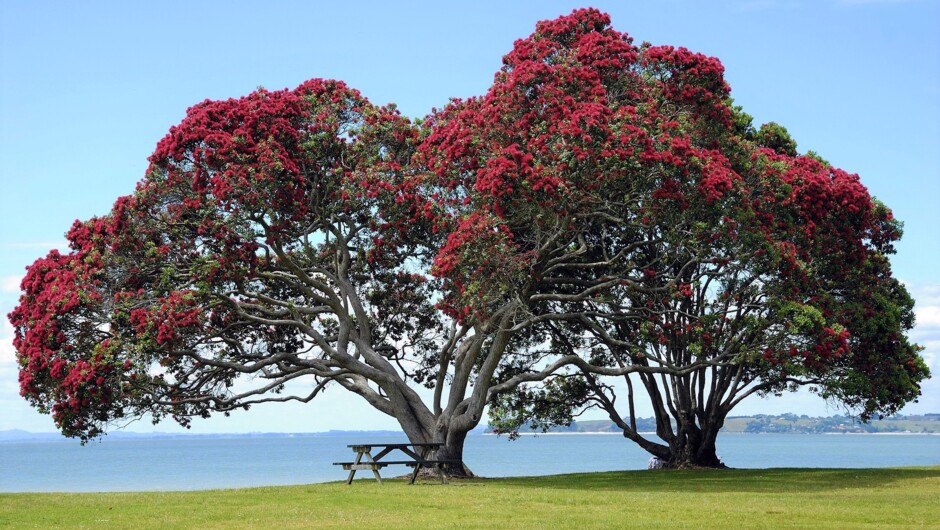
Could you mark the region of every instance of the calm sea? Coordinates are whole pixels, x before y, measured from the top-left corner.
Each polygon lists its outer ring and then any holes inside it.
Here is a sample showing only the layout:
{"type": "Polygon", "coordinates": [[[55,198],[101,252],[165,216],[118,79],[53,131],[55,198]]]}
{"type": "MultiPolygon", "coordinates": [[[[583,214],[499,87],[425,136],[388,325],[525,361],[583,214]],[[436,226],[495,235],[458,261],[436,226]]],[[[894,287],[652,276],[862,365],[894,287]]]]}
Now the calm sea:
{"type": "MultiPolygon", "coordinates": [[[[346,474],[331,462],[352,460],[353,454],[346,444],[369,442],[380,443],[405,442],[402,436],[298,436],[290,438],[113,439],[82,446],[72,441],[22,442],[0,442],[0,492],[63,492],[187,490],[299,484],[343,480],[346,474]]],[[[722,434],[719,439],[719,454],[728,465],[735,468],[812,467],[844,468],[940,465],[940,435],[876,435],[722,434]]],[[[490,477],[557,474],[575,472],[644,469],[650,456],[619,435],[527,435],[514,442],[496,436],[480,435],[468,437],[465,450],[465,462],[478,475],[490,477]]],[[[384,472],[388,476],[406,473],[407,467],[394,467],[384,472]]]]}

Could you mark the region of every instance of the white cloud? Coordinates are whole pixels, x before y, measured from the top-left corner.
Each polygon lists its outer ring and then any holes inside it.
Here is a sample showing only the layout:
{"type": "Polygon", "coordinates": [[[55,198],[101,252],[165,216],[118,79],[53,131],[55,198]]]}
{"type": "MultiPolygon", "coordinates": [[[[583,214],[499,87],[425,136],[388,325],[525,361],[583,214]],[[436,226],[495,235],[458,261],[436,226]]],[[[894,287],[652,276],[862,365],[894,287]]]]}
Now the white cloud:
{"type": "Polygon", "coordinates": [[[929,305],[931,306],[915,307],[916,321],[916,325],[919,327],[940,327],[940,306],[936,305],[929,305]]]}
{"type": "Polygon", "coordinates": [[[917,403],[910,404],[901,412],[908,413],[933,413],[940,412],[940,284],[915,284],[905,283],[907,288],[916,302],[914,310],[916,317],[915,327],[911,330],[910,337],[911,341],[925,347],[921,354],[933,377],[921,383],[922,394],[917,403]]]}
{"type": "Polygon", "coordinates": [[[799,8],[803,4],[798,0],[749,0],[742,3],[734,4],[734,7],[741,11],[748,12],[758,12],[784,9],[799,8]]]}
{"type": "Polygon", "coordinates": [[[835,3],[837,6],[850,8],[862,6],[889,6],[914,3],[920,0],[836,0],[835,3]]]}
{"type": "Polygon", "coordinates": [[[915,326],[911,333],[912,338],[935,353],[940,353],[940,348],[936,347],[940,344],[940,284],[910,284],[906,286],[915,300],[914,312],[916,317],[915,326]]]}
{"type": "Polygon", "coordinates": [[[17,293],[20,291],[20,287],[23,277],[22,275],[11,275],[0,277],[0,292],[5,293],[17,293]]]}
{"type": "Polygon", "coordinates": [[[903,281],[901,281],[919,304],[928,305],[940,305],[940,284],[915,284],[903,281]]]}
{"type": "Polygon", "coordinates": [[[55,241],[46,241],[22,242],[0,243],[0,249],[56,249],[63,251],[68,249],[68,242],[64,240],[59,240],[55,241]]]}
{"type": "Polygon", "coordinates": [[[4,314],[0,319],[0,366],[15,364],[16,360],[15,355],[15,350],[13,346],[13,327],[4,314]]]}
{"type": "MultiPolygon", "coordinates": [[[[801,9],[814,4],[819,1],[793,0],[746,0],[740,2],[734,3],[733,6],[742,11],[751,12],[755,12],[788,9],[801,9]]],[[[853,8],[869,6],[889,6],[915,3],[921,0],[831,0],[831,4],[843,8],[853,8]]]]}

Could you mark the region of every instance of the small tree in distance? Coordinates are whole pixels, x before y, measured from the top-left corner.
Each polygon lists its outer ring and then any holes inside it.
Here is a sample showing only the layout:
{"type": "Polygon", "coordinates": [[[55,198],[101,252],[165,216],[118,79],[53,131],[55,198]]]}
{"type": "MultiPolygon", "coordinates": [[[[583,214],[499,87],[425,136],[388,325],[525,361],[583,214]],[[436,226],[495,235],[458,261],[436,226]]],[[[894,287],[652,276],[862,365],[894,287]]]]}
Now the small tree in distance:
{"type": "MultiPolygon", "coordinates": [[[[867,416],[894,410],[917,396],[927,368],[904,334],[913,324],[911,299],[891,274],[887,257],[901,231],[887,209],[874,201],[854,176],[796,152],[792,139],[775,123],[754,131],[746,114],[732,107],[718,60],[671,47],[635,45],[596,10],[579,10],[557,20],[540,22],[533,35],[516,43],[486,95],[450,104],[414,125],[390,107],[376,107],[339,81],[310,80],[293,91],[258,91],[242,99],[199,103],[158,145],[146,177],[131,196],[119,198],[110,214],[72,226],[69,254],[51,253],[28,268],[20,304],[12,313],[22,395],[53,418],[64,434],[86,440],[102,434],[115,422],[145,414],[181,422],[266,402],[309,401],[329,387],[343,387],[397,420],[411,441],[444,443],[437,457],[461,461],[466,434],[482,421],[487,403],[498,428],[511,432],[525,423],[562,424],[587,406],[602,406],[633,441],[675,465],[718,465],[714,442],[726,414],[745,397],[809,384],[867,416]],[[635,384],[653,400],[660,443],[639,436],[632,408],[635,384]],[[629,392],[627,419],[615,406],[610,378],[624,378],[629,392]]],[[[451,474],[470,474],[458,463],[451,474]]]]}

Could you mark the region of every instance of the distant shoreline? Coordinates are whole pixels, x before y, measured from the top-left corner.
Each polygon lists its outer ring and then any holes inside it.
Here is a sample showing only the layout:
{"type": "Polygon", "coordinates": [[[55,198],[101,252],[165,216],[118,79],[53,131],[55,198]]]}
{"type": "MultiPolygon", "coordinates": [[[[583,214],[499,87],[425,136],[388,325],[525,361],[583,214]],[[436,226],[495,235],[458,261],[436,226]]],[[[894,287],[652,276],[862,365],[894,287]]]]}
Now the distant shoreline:
{"type": "MultiPolygon", "coordinates": [[[[618,432],[585,431],[576,432],[567,431],[569,432],[524,432],[516,433],[520,436],[558,436],[581,435],[606,435],[623,436],[623,434],[618,432]]],[[[488,436],[508,436],[507,432],[499,434],[491,432],[484,432],[483,435],[488,436]]],[[[640,432],[639,435],[655,435],[655,432],[640,432]]]]}
{"type": "MultiPolygon", "coordinates": [[[[894,436],[940,435],[940,413],[893,416],[865,424],[852,417],[838,415],[827,417],[812,417],[787,413],[778,415],[728,416],[719,435],[742,434],[870,434],[894,436]]],[[[283,432],[265,431],[224,433],[214,432],[138,432],[118,429],[108,433],[102,440],[113,441],[123,441],[164,439],[285,438],[378,437],[407,439],[403,431],[388,429],[338,429],[316,432],[283,432]]],[[[624,436],[612,420],[581,420],[574,421],[568,426],[557,426],[546,432],[527,428],[517,434],[521,436],[598,435],[624,436]]],[[[0,430],[0,443],[19,442],[78,442],[73,439],[66,438],[57,432],[32,432],[21,429],[0,430]]],[[[645,437],[654,437],[657,426],[654,418],[634,418],[631,424],[645,437]]],[[[491,427],[485,425],[468,432],[470,436],[484,435],[501,436],[490,431],[491,427]]]]}
{"type": "MultiPolygon", "coordinates": [[[[104,436],[101,441],[193,440],[198,439],[255,438],[329,438],[355,436],[364,437],[379,437],[398,436],[405,437],[404,433],[361,431],[346,431],[340,434],[332,432],[288,433],[188,433],[184,434],[164,433],[146,433],[117,431],[104,436]]],[[[720,433],[720,436],[735,435],[766,435],[770,434],[799,436],[800,435],[825,435],[829,436],[852,435],[879,436],[940,436],[940,432],[822,432],[816,433],[794,432],[750,432],[732,431],[720,433]]],[[[35,433],[19,431],[11,436],[9,431],[0,431],[0,444],[10,443],[67,442],[78,443],[77,440],[64,437],[58,433],[48,432],[35,433]]],[[[558,436],[623,436],[623,433],[604,431],[585,431],[569,432],[518,432],[519,437],[558,436]]],[[[477,432],[470,435],[501,437],[509,437],[507,433],[477,432]]],[[[656,432],[639,432],[641,436],[656,437],[656,432]]]]}
{"type": "MultiPolygon", "coordinates": [[[[813,434],[836,435],[864,435],[887,436],[909,436],[914,435],[921,436],[925,435],[932,436],[940,435],[938,432],[825,432],[823,433],[813,433],[813,434]]],[[[802,433],[791,433],[794,434],[804,434],[802,433]]],[[[750,433],[740,433],[743,434],[752,434],[750,433]]],[[[780,433],[783,434],[791,434],[789,433],[780,433]]]]}
{"type": "MultiPolygon", "coordinates": [[[[719,436],[730,435],[765,435],[769,434],[790,435],[864,435],[887,436],[940,436],[940,433],[934,432],[827,432],[815,433],[793,432],[721,432],[719,436]]],[[[623,433],[613,432],[604,432],[582,431],[580,432],[521,432],[517,434],[520,436],[566,436],[589,435],[606,435],[623,436],[623,433]]],[[[509,436],[505,433],[501,434],[487,432],[482,435],[489,436],[509,436]]],[[[638,435],[649,436],[655,436],[656,432],[639,432],[638,435]]]]}

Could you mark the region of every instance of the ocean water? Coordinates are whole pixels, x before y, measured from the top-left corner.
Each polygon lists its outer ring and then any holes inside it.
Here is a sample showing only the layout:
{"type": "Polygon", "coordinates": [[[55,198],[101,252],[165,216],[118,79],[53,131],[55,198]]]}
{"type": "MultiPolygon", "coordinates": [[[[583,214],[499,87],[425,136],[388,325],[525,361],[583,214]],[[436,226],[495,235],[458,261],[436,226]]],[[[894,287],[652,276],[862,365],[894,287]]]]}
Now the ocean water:
{"type": "MultiPolygon", "coordinates": [[[[191,490],[301,484],[344,480],[347,473],[331,462],[351,460],[354,455],[346,445],[356,443],[405,443],[404,436],[380,436],[364,434],[352,436],[299,435],[289,438],[205,438],[109,439],[83,446],[73,441],[0,442],[0,492],[73,492],[191,490]]],[[[718,441],[718,453],[726,464],[735,468],[797,467],[848,468],[940,465],[940,435],[878,435],[722,434],[718,441]]],[[[488,477],[545,475],[578,472],[645,469],[649,455],[617,434],[529,435],[512,442],[503,437],[480,435],[467,437],[464,462],[478,475],[488,477]]],[[[383,476],[402,475],[409,470],[402,465],[383,469],[383,476]]],[[[360,472],[357,476],[372,478],[370,473],[360,472]]]]}

